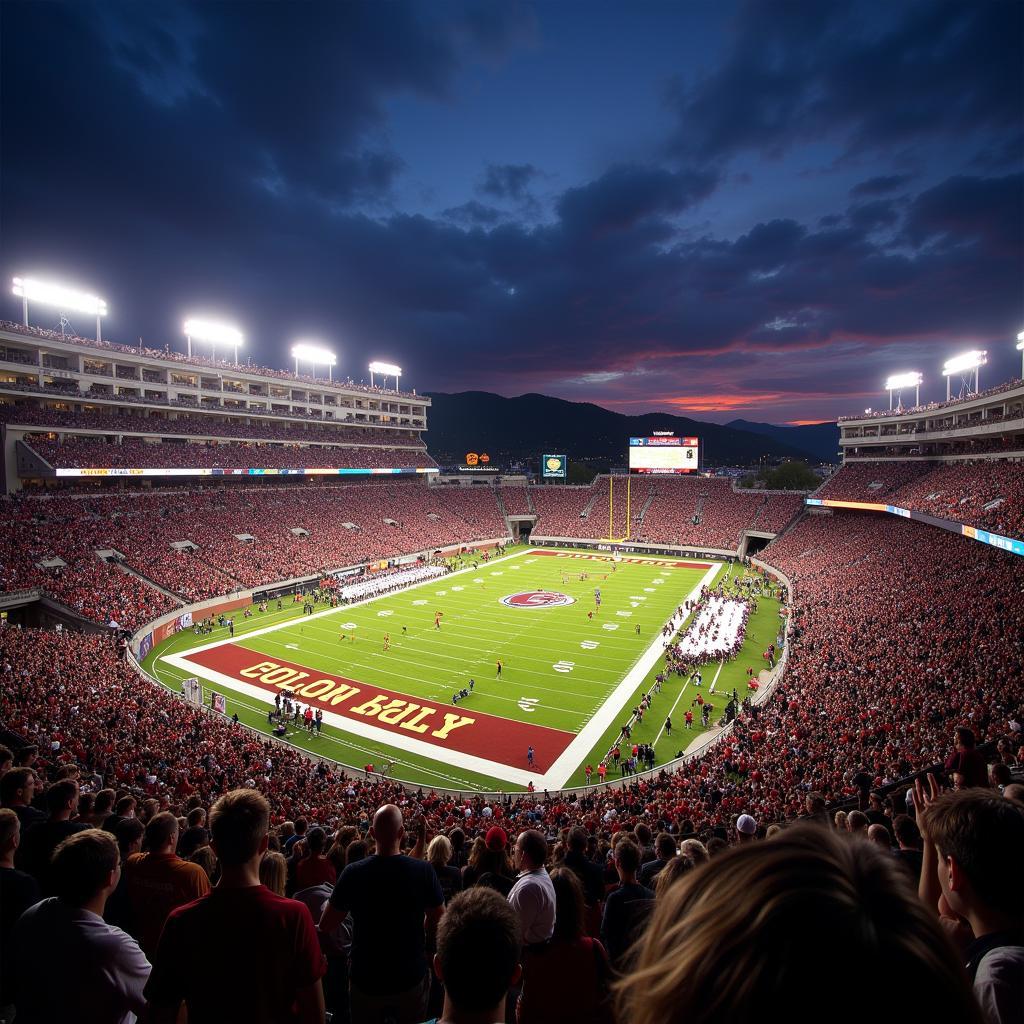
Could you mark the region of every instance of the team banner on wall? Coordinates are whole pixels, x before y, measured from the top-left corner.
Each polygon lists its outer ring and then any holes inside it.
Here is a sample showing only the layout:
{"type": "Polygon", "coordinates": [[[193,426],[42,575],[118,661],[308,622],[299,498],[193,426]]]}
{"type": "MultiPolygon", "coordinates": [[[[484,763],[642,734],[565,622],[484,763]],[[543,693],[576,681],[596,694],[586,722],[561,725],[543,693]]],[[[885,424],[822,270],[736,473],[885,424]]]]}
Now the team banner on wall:
{"type": "Polygon", "coordinates": [[[546,454],[542,456],[542,478],[565,478],[567,475],[567,455],[563,455],[546,454]]]}

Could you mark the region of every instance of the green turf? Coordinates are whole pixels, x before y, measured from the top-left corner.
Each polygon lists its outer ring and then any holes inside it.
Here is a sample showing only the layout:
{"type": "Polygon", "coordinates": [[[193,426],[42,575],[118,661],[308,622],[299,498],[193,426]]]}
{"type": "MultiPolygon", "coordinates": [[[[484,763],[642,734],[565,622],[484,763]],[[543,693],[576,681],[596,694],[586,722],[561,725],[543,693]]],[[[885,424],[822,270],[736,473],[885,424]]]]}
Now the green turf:
{"type": "MultiPolygon", "coordinates": [[[[583,727],[654,639],[672,612],[699,581],[704,571],[621,562],[614,573],[607,562],[526,554],[355,607],[345,607],[311,620],[290,604],[246,620],[236,614],[236,643],[263,654],[403,693],[444,703],[473,677],[472,710],[575,732],[583,727]],[[535,589],[556,589],[578,599],[571,606],[538,610],[509,609],[498,600],[508,593],[535,589]],[[246,638],[253,630],[292,619],[291,624],[275,632],[246,638]],[[602,610],[589,621],[595,586],[602,588],[602,610]],[[441,630],[434,629],[434,610],[444,611],[441,630]],[[536,702],[529,713],[519,707],[523,697],[536,702]],[[572,661],[571,671],[556,671],[555,664],[572,661]],[[502,679],[495,679],[495,661],[503,661],[502,679]],[[383,651],[384,633],[390,633],[391,650],[383,651]],[[357,639],[338,640],[345,623],[344,633],[357,639]],[[583,642],[599,644],[596,648],[581,648],[583,642]]],[[[292,742],[355,767],[391,758],[395,777],[425,785],[459,789],[516,790],[517,786],[444,763],[386,747],[326,725],[320,738],[297,732],[292,742]]],[[[776,636],[777,603],[762,599],[760,612],[751,618],[746,649],[752,654],[723,667],[717,689],[735,686],[744,694],[746,664],[759,668],[760,651],[776,636]]],[[[144,667],[173,689],[187,673],[161,662],[163,655],[224,638],[225,630],[207,636],[179,633],[147,657],[144,667]]],[[[668,683],[633,738],[653,742],[684,684],[678,678],[668,683]]],[[[700,734],[683,730],[683,713],[693,695],[686,691],[673,714],[674,735],[659,737],[656,748],[661,763],[700,734]]],[[[228,713],[255,727],[266,728],[266,705],[228,690],[228,713]]],[[[595,766],[619,729],[612,726],[588,758],[595,766]]],[[[636,692],[635,698],[650,686],[657,668],[636,692]]],[[[705,671],[705,694],[716,670],[705,671]]],[[[711,698],[719,714],[726,700],[711,698]]],[[[582,769],[568,784],[582,784],[582,769]]]]}

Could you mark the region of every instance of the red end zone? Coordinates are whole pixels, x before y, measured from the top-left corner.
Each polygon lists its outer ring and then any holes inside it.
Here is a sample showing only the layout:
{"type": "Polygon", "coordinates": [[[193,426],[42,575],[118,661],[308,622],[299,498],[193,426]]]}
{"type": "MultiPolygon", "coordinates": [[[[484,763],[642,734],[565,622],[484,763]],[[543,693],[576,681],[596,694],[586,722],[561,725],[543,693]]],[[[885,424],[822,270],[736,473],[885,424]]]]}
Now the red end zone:
{"type": "Polygon", "coordinates": [[[398,735],[418,739],[443,749],[456,751],[519,768],[527,768],[527,748],[534,747],[534,770],[543,775],[574,738],[572,733],[475,712],[471,699],[455,706],[412,697],[340,676],[319,672],[232,644],[184,655],[183,660],[275,694],[287,688],[306,704],[354,721],[360,721],[398,735]]]}

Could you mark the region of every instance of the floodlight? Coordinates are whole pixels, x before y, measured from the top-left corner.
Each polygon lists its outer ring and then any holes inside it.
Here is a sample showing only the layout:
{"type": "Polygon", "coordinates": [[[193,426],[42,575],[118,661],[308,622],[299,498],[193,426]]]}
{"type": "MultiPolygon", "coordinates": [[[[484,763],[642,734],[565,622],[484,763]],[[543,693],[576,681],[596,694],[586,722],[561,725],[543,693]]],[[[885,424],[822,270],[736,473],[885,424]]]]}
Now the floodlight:
{"type": "Polygon", "coordinates": [[[107,315],[106,302],[98,297],[51,282],[45,282],[34,279],[15,277],[13,281],[13,294],[23,298],[26,302],[30,301],[57,307],[64,311],[76,311],[98,316],[107,315]]]}
{"type": "Polygon", "coordinates": [[[942,373],[946,376],[972,371],[987,363],[987,352],[983,350],[973,350],[950,359],[945,362],[942,373]]]}
{"type": "Polygon", "coordinates": [[[291,347],[291,356],[298,361],[330,366],[336,365],[336,357],[334,353],[324,348],[306,343],[297,343],[291,347]]]}
{"type": "Polygon", "coordinates": [[[401,376],[402,372],[401,368],[393,364],[376,361],[369,364],[369,372],[372,374],[380,374],[386,377],[393,376],[397,378],[401,376]]]}
{"type": "Polygon", "coordinates": [[[922,374],[919,372],[906,372],[889,376],[884,386],[886,390],[901,390],[905,388],[917,387],[922,382],[922,374]]]}
{"type": "Polygon", "coordinates": [[[199,319],[187,319],[183,329],[185,334],[192,339],[210,342],[215,345],[224,344],[237,348],[243,344],[243,335],[238,329],[230,325],[199,319]]]}
{"type": "Polygon", "coordinates": [[[29,323],[28,305],[30,301],[58,308],[61,312],[60,326],[62,337],[67,322],[63,314],[70,311],[82,312],[96,317],[96,342],[102,341],[100,317],[107,315],[107,306],[105,301],[93,295],[68,288],[53,282],[44,282],[37,279],[16,277],[12,281],[14,295],[22,298],[23,312],[23,322],[27,327],[29,323]]]}
{"type": "Polygon", "coordinates": [[[1018,342],[1016,346],[1017,350],[1024,350],[1024,330],[1017,335],[1018,342]]]}

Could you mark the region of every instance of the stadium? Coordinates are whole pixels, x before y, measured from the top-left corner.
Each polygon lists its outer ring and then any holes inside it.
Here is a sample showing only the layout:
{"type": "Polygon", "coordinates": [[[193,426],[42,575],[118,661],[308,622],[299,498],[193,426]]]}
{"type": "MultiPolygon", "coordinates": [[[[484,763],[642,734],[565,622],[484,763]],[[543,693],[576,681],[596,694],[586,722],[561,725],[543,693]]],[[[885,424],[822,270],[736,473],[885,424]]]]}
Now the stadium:
{"type": "MultiPolygon", "coordinates": [[[[4,488],[0,537],[0,1023],[70,1019],[105,1021],[331,1021],[335,1024],[643,1024],[756,1019],[771,1005],[799,1021],[859,1019],[871,1006],[840,994],[849,976],[896,979],[883,1020],[950,1013],[955,1021],[1001,1024],[1024,1020],[1024,385],[1023,332],[951,330],[941,347],[901,324],[900,355],[921,369],[891,374],[870,398],[841,382],[813,392],[784,427],[681,419],[676,410],[751,408],[731,343],[708,349],[720,368],[696,404],[653,409],[623,390],[601,400],[628,409],[592,443],[563,441],[564,420],[493,428],[450,413],[460,395],[417,387],[464,371],[436,350],[409,369],[355,328],[343,352],[309,334],[283,345],[202,301],[149,340],[107,336],[118,311],[101,296],[129,290],[98,273],[70,280],[37,272],[46,243],[18,254],[0,306],[0,447],[4,488]],[[819,458],[796,448],[798,426],[834,427],[835,451],[819,458]],[[822,397],[849,414],[816,420],[822,397]],[[66,990],[38,964],[67,968],[66,990]]],[[[597,423],[573,387],[655,386],[640,354],[650,342],[643,310],[605,368],[567,376],[565,418],[597,423]]],[[[586,236],[594,252],[624,223],[661,236],[616,193],[610,223],[586,236]]],[[[515,174],[473,194],[533,210],[515,174]]],[[[562,358],[554,348],[520,358],[511,344],[491,366],[517,380],[518,364],[562,358]]],[[[852,327],[792,347],[841,358],[852,327]]],[[[748,355],[798,322],[781,316],[750,333],[748,355]]],[[[512,229],[478,210],[461,242],[512,229]]],[[[560,218],[582,217],[584,185],[557,199],[560,218]]],[[[288,173],[282,161],[259,187],[279,199],[288,173]]],[[[745,276],[770,283],[780,271],[768,260],[745,276]]],[[[400,301],[398,261],[380,304],[400,301]]],[[[1019,269],[1019,235],[1000,257],[1019,269]]],[[[429,315],[459,333],[439,301],[429,315]]],[[[896,287],[871,280],[873,302],[896,287]]],[[[502,303],[518,293],[495,278],[502,303]]]]}

